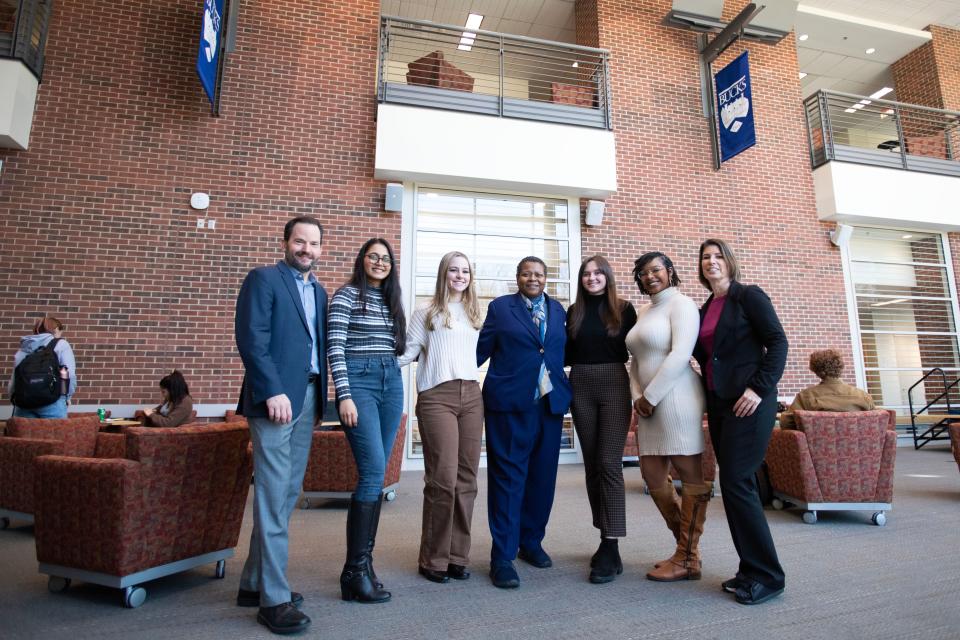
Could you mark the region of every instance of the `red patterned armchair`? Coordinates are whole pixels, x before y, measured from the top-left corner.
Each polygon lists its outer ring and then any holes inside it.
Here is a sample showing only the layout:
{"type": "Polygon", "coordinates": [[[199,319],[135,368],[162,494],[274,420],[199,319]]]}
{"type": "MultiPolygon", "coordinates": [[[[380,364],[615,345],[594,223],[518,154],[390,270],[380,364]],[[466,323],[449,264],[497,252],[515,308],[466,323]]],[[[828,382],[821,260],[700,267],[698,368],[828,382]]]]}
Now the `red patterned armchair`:
{"type": "Polygon", "coordinates": [[[44,455],[36,460],[35,492],[38,497],[35,515],[35,539],[40,572],[49,575],[48,589],[55,592],[65,590],[73,578],[122,589],[124,606],[137,608],[147,596],[140,583],[209,563],[216,563],[216,578],[224,577],[225,559],[231,557],[237,543],[252,473],[252,456],[248,446],[250,433],[245,425],[225,423],[164,428],[126,428],[126,458],[109,460],[44,455]]]}
{"type": "MultiPolygon", "coordinates": [[[[303,505],[309,507],[309,500],[315,498],[350,498],[358,480],[358,474],[352,453],[344,432],[339,428],[335,430],[314,431],[310,455],[303,483],[303,505]]],[[[391,501],[396,498],[396,488],[399,482],[405,442],[407,415],[403,413],[393,449],[387,462],[383,491],[386,500],[391,501]]]]}
{"type": "Polygon", "coordinates": [[[955,423],[948,426],[953,455],[960,469],[960,424],[955,423]]]}
{"type": "Polygon", "coordinates": [[[881,409],[872,411],[835,412],[796,411],[797,429],[778,429],[774,431],[766,455],[766,460],[774,496],[773,507],[780,510],[788,503],[804,508],[803,520],[811,525],[817,521],[817,511],[834,510],[873,510],[872,522],[880,526],[886,523],[885,511],[892,509],[894,471],[896,450],[895,412],[881,409]]]}
{"type": "Polygon", "coordinates": [[[94,416],[73,417],[62,419],[38,419],[14,417],[8,421],[5,436],[0,438],[0,528],[7,528],[11,518],[30,522],[34,521],[34,459],[40,455],[54,454],[66,456],[107,458],[122,457],[124,453],[124,435],[99,433],[100,420],[94,416]]]}

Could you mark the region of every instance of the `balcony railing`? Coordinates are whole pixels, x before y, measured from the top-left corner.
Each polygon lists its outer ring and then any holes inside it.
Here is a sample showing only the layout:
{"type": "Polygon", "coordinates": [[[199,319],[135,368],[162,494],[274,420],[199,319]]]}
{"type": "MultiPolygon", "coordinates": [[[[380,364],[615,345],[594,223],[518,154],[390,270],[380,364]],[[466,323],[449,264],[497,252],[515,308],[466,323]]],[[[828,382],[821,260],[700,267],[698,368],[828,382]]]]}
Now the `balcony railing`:
{"type": "Polygon", "coordinates": [[[12,58],[21,60],[39,80],[42,74],[44,58],[43,54],[47,33],[52,0],[0,0],[0,58],[12,58]]]}
{"type": "Polygon", "coordinates": [[[811,160],[814,169],[831,160],[843,161],[939,174],[960,176],[960,112],[950,111],[831,91],[821,91],[805,100],[811,160]]]}
{"type": "Polygon", "coordinates": [[[462,27],[384,16],[381,20],[378,96],[380,102],[412,105],[507,117],[610,129],[608,54],[605,50],[480,30],[466,32],[462,27]]]}

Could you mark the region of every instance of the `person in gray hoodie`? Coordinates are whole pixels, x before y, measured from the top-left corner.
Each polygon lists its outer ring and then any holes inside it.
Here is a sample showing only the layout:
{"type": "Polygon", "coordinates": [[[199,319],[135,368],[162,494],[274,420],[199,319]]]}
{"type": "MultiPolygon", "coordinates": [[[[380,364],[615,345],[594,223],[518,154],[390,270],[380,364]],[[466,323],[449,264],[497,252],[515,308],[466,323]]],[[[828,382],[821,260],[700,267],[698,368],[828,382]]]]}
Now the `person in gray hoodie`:
{"type": "MultiPolygon", "coordinates": [[[[66,418],[69,402],[76,390],[77,381],[75,356],[70,344],[61,336],[66,327],[58,319],[47,316],[37,321],[34,325],[33,334],[25,336],[21,339],[20,348],[15,354],[14,369],[31,353],[49,344],[53,339],[59,339],[53,350],[60,364],[60,376],[68,382],[66,394],[51,404],[33,409],[14,407],[13,415],[17,417],[36,418],[66,418]]],[[[12,372],[7,394],[12,397],[14,390],[14,375],[12,372]]]]}

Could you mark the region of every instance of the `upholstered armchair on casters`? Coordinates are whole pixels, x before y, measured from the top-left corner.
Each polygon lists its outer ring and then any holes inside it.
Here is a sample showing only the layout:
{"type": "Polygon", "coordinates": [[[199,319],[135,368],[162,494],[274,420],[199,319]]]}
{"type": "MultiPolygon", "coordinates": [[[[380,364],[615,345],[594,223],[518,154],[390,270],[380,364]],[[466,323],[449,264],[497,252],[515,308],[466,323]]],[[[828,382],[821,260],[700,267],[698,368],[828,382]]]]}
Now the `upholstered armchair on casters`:
{"type": "Polygon", "coordinates": [[[38,419],[14,417],[8,421],[5,436],[0,438],[0,528],[8,527],[11,519],[31,523],[34,519],[35,502],[34,493],[34,461],[38,456],[52,454],[67,456],[109,458],[124,456],[124,435],[99,433],[100,424],[95,413],[92,416],[70,417],[63,419],[38,419]]]}
{"type": "MultiPolygon", "coordinates": [[[[319,430],[314,432],[312,446],[303,484],[303,506],[308,508],[310,499],[329,498],[350,498],[358,480],[357,468],[345,434],[341,428],[330,430],[319,430]]],[[[393,449],[388,460],[384,480],[383,495],[388,502],[396,499],[396,489],[399,483],[405,443],[407,415],[403,413],[393,449]]]]}
{"type": "Polygon", "coordinates": [[[960,469],[960,423],[955,423],[948,426],[953,455],[960,469]]]}
{"type": "Polygon", "coordinates": [[[126,458],[109,460],[42,455],[36,462],[36,490],[35,538],[40,572],[49,575],[48,589],[55,592],[67,589],[72,578],[121,589],[125,607],[140,606],[147,595],[141,583],[204,564],[216,563],[216,578],[224,577],[225,559],[232,556],[237,543],[252,473],[252,456],[248,446],[250,432],[244,424],[225,423],[164,428],[126,428],[126,458]]]}
{"type": "Polygon", "coordinates": [[[775,510],[790,504],[804,509],[803,520],[811,525],[817,521],[817,512],[829,510],[873,510],[872,522],[882,527],[886,521],[885,511],[892,509],[894,471],[896,450],[895,412],[881,409],[861,412],[831,412],[795,411],[797,429],[775,429],[766,456],[775,510]]]}

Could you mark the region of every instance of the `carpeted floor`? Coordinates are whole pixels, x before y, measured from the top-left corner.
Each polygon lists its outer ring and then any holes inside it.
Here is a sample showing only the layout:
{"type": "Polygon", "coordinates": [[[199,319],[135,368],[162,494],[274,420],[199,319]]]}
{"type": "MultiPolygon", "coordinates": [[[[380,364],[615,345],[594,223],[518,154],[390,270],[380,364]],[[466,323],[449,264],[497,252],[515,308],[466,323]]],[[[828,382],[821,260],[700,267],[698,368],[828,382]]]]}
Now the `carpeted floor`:
{"type": "MultiPolygon", "coordinates": [[[[518,562],[522,587],[508,592],[492,587],[486,574],[489,543],[483,481],[475,515],[473,578],[440,586],[426,581],[415,573],[420,524],[421,472],[405,472],[397,500],[384,506],[376,557],[377,572],[393,593],[393,601],[378,606],[341,602],[337,580],[344,556],[345,505],[331,502],[294,512],[289,574],[292,586],[304,594],[313,625],[305,637],[400,640],[425,638],[540,639],[738,638],[867,639],[960,639],[960,474],[948,449],[898,449],[895,506],[884,528],[870,525],[870,512],[822,512],[816,525],[803,524],[799,511],[767,512],[787,577],[786,594],[762,606],[743,607],[721,591],[718,583],[735,573],[736,557],[718,498],[711,503],[702,547],[705,564],[702,581],[661,584],[643,578],[651,563],[671,553],[670,536],[648,496],[642,495],[639,468],[625,468],[628,491],[628,536],[621,544],[625,573],[610,585],[589,585],[587,562],[599,539],[591,525],[580,465],[561,466],[553,514],[544,545],[556,565],[543,571],[518,562]]],[[[133,610],[120,607],[119,591],[76,582],[66,593],[49,594],[44,576],[38,574],[31,527],[16,524],[0,534],[0,638],[180,638],[265,638],[271,635],[255,622],[255,610],[237,608],[233,602],[251,525],[248,508],[236,557],[228,561],[226,580],[214,580],[212,566],[148,583],[146,604],[133,610]]]]}

